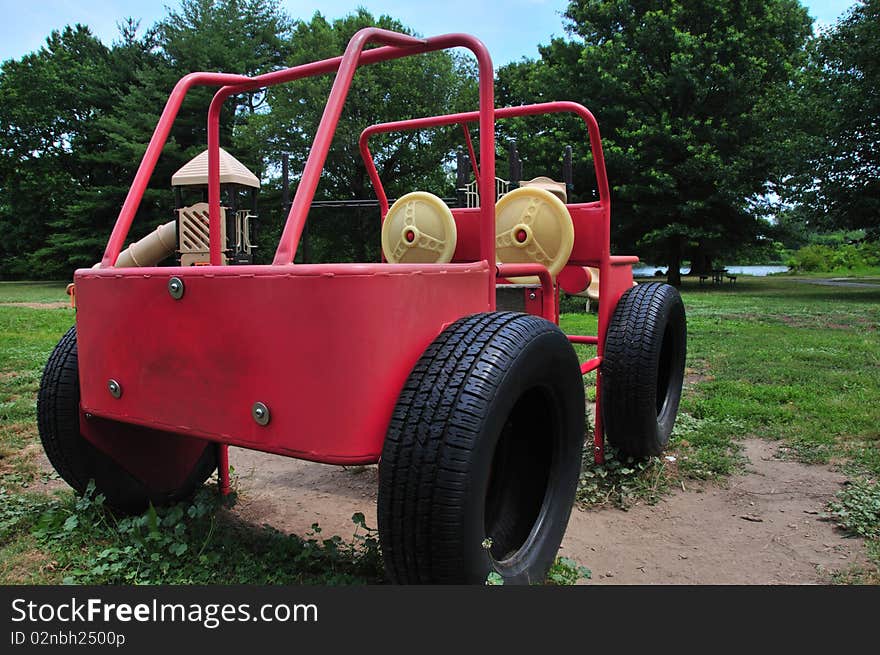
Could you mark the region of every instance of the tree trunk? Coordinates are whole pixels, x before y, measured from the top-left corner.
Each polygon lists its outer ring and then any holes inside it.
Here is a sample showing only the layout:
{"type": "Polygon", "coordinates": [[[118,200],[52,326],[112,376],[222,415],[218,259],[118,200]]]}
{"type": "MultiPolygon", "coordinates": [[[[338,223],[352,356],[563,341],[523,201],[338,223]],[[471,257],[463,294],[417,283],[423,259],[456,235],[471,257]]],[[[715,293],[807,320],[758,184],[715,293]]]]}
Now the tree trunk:
{"type": "Polygon", "coordinates": [[[694,250],[691,257],[691,274],[711,274],[713,268],[712,258],[705,247],[703,245],[699,245],[694,250]]]}
{"type": "Polygon", "coordinates": [[[667,278],[667,282],[671,285],[677,287],[681,286],[681,276],[680,272],[681,262],[681,258],[680,243],[674,243],[669,255],[667,278]]]}

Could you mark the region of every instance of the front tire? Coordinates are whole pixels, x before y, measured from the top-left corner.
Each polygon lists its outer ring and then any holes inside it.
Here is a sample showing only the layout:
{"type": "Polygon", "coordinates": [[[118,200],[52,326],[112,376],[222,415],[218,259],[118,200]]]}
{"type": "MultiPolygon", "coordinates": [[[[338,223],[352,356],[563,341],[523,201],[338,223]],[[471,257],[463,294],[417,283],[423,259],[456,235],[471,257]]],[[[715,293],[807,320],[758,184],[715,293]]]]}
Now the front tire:
{"type": "Polygon", "coordinates": [[[538,317],[512,313],[485,313],[462,318],[441,333],[415,365],[400,395],[388,431],[380,464],[378,525],[387,574],[392,581],[405,584],[422,583],[483,584],[490,572],[497,572],[506,583],[541,583],[555,558],[569,518],[579,476],[584,437],[584,390],[577,357],[570,343],[556,325],[538,317]]]}

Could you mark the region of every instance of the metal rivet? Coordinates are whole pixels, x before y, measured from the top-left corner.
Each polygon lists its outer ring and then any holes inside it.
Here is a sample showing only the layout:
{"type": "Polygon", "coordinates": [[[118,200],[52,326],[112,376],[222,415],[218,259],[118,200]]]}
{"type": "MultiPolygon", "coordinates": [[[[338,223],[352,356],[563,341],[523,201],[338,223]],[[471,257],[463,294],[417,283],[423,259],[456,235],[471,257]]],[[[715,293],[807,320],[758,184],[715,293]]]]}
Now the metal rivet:
{"type": "Polygon", "coordinates": [[[536,293],[534,292],[530,292],[529,297],[530,300],[535,300],[536,298],[536,293]]]}
{"type": "Polygon", "coordinates": [[[183,297],[184,293],[184,283],[180,278],[176,277],[171,277],[168,283],[168,290],[171,297],[177,300],[183,297]]]}
{"type": "Polygon", "coordinates": [[[107,388],[112,396],[117,399],[121,397],[122,393],[121,385],[114,379],[110,379],[107,384],[107,388]]]}
{"type": "Polygon", "coordinates": [[[256,423],[264,426],[268,424],[270,419],[270,414],[269,409],[263,402],[255,402],[252,408],[252,416],[256,423]]]}

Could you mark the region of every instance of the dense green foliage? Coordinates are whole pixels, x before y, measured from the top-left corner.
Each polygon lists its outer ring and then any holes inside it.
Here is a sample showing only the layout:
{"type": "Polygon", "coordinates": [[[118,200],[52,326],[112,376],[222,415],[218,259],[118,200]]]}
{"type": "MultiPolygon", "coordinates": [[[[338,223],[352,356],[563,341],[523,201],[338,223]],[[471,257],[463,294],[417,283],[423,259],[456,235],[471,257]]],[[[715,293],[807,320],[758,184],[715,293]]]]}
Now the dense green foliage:
{"type": "MultiPolygon", "coordinates": [[[[612,189],[613,247],[668,266],[676,283],[677,262],[688,261],[696,272],[723,263],[779,260],[781,250],[811,245],[818,234],[837,229],[863,229],[863,240],[877,240],[880,211],[880,106],[877,95],[880,54],[880,0],[859,1],[838,23],[815,34],[806,9],[796,0],[572,0],[563,15],[564,36],[540,47],[541,57],[501,66],[496,79],[497,105],[569,98],[589,106],[599,119],[612,189]]],[[[253,75],[338,54],[356,30],[369,24],[410,33],[398,20],[359,9],[342,18],[289,16],[278,0],[180,0],[157,25],[141,26],[129,18],[112,44],[104,44],[82,24],[52,32],[40,50],[3,63],[0,74],[0,230],[0,278],[63,278],[98,259],[170,90],[180,77],[194,70],[220,70],[253,75]]],[[[370,123],[475,108],[476,88],[473,59],[452,51],[384,63],[358,70],[321,178],[316,199],[366,200],[375,197],[356,148],[359,132],[370,123]]],[[[262,179],[257,262],[269,261],[283,221],[280,185],[280,159],[289,154],[294,194],[333,78],[324,76],[232,97],[221,113],[221,143],[262,179]]],[[[582,125],[567,115],[500,122],[498,129],[498,171],[505,176],[507,147],[516,140],[523,163],[523,177],[560,176],[563,147],[573,145],[574,200],[595,199],[591,155],[582,125]]],[[[391,198],[419,187],[449,198],[453,193],[453,156],[462,134],[446,128],[380,136],[370,145],[391,198]]],[[[186,99],[145,194],[131,236],[136,238],[172,216],[171,173],[206,146],[206,109],[212,89],[195,88],[186,99]]],[[[307,229],[310,261],[369,261],[378,257],[378,212],[370,209],[314,208],[307,229]]]]}
{"type": "Polygon", "coordinates": [[[800,105],[794,116],[807,131],[808,142],[801,144],[799,159],[792,168],[787,194],[797,205],[795,212],[799,219],[813,231],[819,230],[863,228],[876,240],[880,235],[880,101],[880,0],[867,0],[856,4],[833,28],[825,31],[812,44],[809,65],[803,76],[800,105]]]}
{"type": "MultiPolygon", "coordinates": [[[[795,72],[802,64],[812,21],[796,0],[682,2],[678,0],[578,0],[570,3],[565,15],[569,39],[558,38],[542,48],[539,62],[518,64],[499,72],[501,94],[507,102],[533,101],[552,96],[568,97],[593,108],[599,117],[614,201],[613,230],[616,245],[653,261],[665,261],[674,272],[683,258],[689,259],[697,270],[710,266],[710,257],[768,237],[763,199],[786,173],[786,143],[774,135],[784,132],[785,113],[792,96],[789,90],[795,72]]],[[[568,128],[560,123],[546,137],[556,141],[568,128]]],[[[577,182],[590,178],[582,167],[577,182]]]]}
{"type": "MultiPolygon", "coordinates": [[[[124,23],[117,41],[106,47],[85,26],[77,25],[52,33],[41,50],[2,64],[0,90],[6,99],[0,110],[0,278],[67,278],[75,267],[92,265],[99,258],[171,88],[184,74],[200,70],[256,74],[339,54],[356,30],[372,24],[408,33],[408,28],[387,16],[376,18],[364,10],[332,22],[317,14],[310,21],[292,20],[275,0],[183,0],[161,22],[143,31],[132,20],[124,23]]],[[[476,88],[472,66],[451,53],[438,53],[362,69],[357,73],[317,198],[362,199],[373,195],[357,149],[357,136],[368,124],[409,116],[443,113],[476,106],[476,88]]],[[[333,76],[322,77],[232,97],[221,112],[221,143],[263,180],[258,258],[269,259],[283,219],[279,189],[280,155],[289,152],[294,189],[325,103],[333,76]]],[[[173,198],[168,185],[174,171],[206,147],[206,110],[214,90],[198,87],[188,93],[141,203],[131,236],[138,237],[172,216],[173,198]]],[[[391,137],[375,144],[376,159],[392,194],[423,187],[448,196],[453,191],[445,173],[453,148],[448,131],[391,137]]],[[[313,258],[368,259],[376,257],[376,209],[365,215],[337,210],[332,214],[316,212],[313,258]]]]}
{"type": "Polygon", "coordinates": [[[836,271],[851,272],[865,271],[875,267],[880,267],[880,242],[864,242],[863,243],[830,245],[812,244],[801,248],[794,252],[787,261],[787,265],[795,272],[832,272],[836,271]]]}
{"type": "MultiPolygon", "coordinates": [[[[382,63],[357,70],[324,167],[315,200],[362,200],[376,198],[358,149],[360,132],[369,125],[409,117],[427,116],[477,108],[476,75],[470,60],[455,54],[439,52],[382,63]]],[[[259,112],[235,134],[235,141],[262,155],[264,161],[278,163],[287,152],[294,181],[304,166],[334,78],[324,75],[269,89],[269,111],[259,112]]],[[[379,135],[370,140],[370,149],[389,198],[420,188],[445,197],[454,195],[454,179],[449,177],[449,159],[461,133],[448,128],[379,135]]],[[[379,254],[378,209],[314,208],[309,226],[309,261],[377,261],[379,254]]],[[[362,8],[354,14],[330,22],[318,13],[311,20],[298,22],[292,33],[288,65],[297,65],[339,55],[357,30],[373,25],[399,32],[411,33],[407,27],[387,16],[375,18],[362,8]]],[[[266,250],[277,243],[279,221],[275,222],[260,243],[266,250]]]]}

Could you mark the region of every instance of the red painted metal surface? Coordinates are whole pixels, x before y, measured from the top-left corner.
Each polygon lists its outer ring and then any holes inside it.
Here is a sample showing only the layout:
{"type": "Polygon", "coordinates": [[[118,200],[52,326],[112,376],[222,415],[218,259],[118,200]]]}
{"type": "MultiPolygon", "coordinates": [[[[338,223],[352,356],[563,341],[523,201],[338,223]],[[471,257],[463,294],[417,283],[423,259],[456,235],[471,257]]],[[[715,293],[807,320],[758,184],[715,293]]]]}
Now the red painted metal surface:
{"type": "Polygon", "coordinates": [[[583,266],[570,265],[566,265],[557,277],[557,281],[560,288],[568,294],[575,294],[583,292],[590,286],[592,279],[589,269],[583,266]]]}
{"type": "Polygon", "coordinates": [[[86,412],[80,412],[80,433],[89,442],[116,462],[121,467],[155,493],[162,494],[181,488],[206,447],[206,441],[142,426],[128,424],[102,418],[86,412]]]}
{"type": "Polygon", "coordinates": [[[543,316],[544,312],[544,292],[543,288],[530,288],[526,289],[523,289],[524,297],[524,311],[529,314],[539,316],[543,316]]]}
{"type": "Polygon", "coordinates": [[[548,270],[542,264],[528,264],[498,263],[497,268],[497,278],[505,278],[527,276],[538,276],[542,289],[542,314],[543,318],[558,324],[558,318],[557,293],[551,276],[548,270]]]}
{"type": "Polygon", "coordinates": [[[229,495],[231,491],[229,465],[228,444],[216,444],[217,452],[218,471],[219,481],[219,488],[221,495],[229,495]]]}
{"type": "Polygon", "coordinates": [[[475,177],[479,178],[479,162],[476,156],[470,132],[467,123],[462,123],[461,126],[468,151],[470,163],[475,176],[475,177]]]}
{"type": "Polygon", "coordinates": [[[366,463],[378,460],[394,404],[413,365],[445,325],[467,314],[488,311],[483,282],[495,272],[483,262],[468,264],[430,265],[372,264],[276,266],[180,267],[79,270],[76,275],[79,308],[77,318],[82,410],[95,416],[173,433],[328,463],[366,463]],[[267,426],[257,425],[250,412],[257,401],[269,406],[271,418],[267,426]],[[182,279],[186,288],[181,300],[172,299],[166,287],[172,275],[182,279]],[[116,400],[106,389],[110,377],[121,383],[123,394],[116,400]]]}
{"type": "Polygon", "coordinates": [[[598,344],[598,336],[566,335],[568,336],[568,340],[572,343],[590,345],[594,345],[598,344]]]}
{"type": "Polygon", "coordinates": [[[452,208],[451,212],[456,223],[457,233],[457,242],[452,262],[460,262],[474,261],[480,259],[479,243],[480,237],[479,208],[452,208]]]}
{"type": "Polygon", "coordinates": [[[598,357],[595,357],[588,360],[581,365],[581,371],[582,375],[586,375],[586,374],[595,370],[600,366],[602,360],[598,357]]]}

